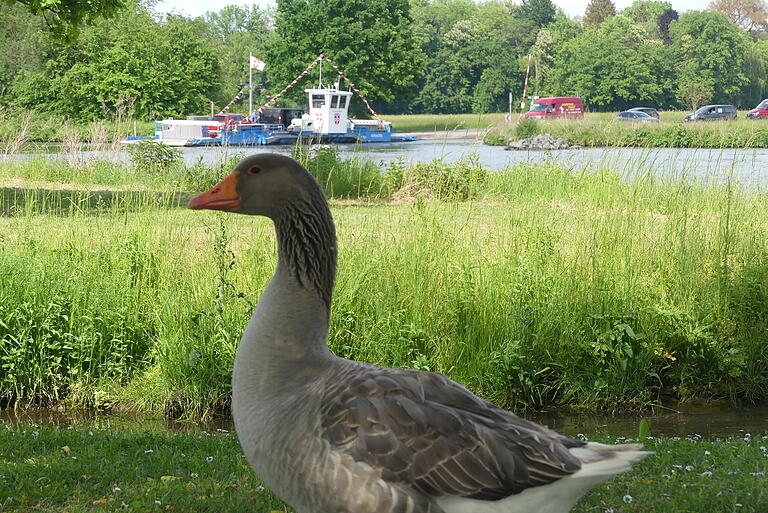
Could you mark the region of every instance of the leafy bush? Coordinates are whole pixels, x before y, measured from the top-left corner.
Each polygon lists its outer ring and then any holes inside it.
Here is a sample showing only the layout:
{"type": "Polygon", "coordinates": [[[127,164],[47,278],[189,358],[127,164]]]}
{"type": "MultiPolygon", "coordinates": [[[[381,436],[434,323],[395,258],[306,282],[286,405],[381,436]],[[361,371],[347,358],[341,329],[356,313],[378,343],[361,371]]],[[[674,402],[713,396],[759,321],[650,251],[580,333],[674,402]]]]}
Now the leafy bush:
{"type": "Polygon", "coordinates": [[[538,124],[536,120],[532,118],[523,118],[518,121],[515,127],[515,136],[519,139],[525,139],[533,136],[539,134],[540,129],[538,124]]]}
{"type": "Polygon", "coordinates": [[[183,156],[181,150],[150,139],[145,139],[133,144],[129,146],[130,158],[134,168],[136,171],[149,173],[166,172],[183,161],[183,156]]]}
{"type": "Polygon", "coordinates": [[[506,137],[500,134],[493,132],[489,131],[484,135],[483,140],[483,144],[491,146],[502,146],[506,145],[507,141],[506,137]]]}
{"type": "Polygon", "coordinates": [[[400,191],[400,195],[421,197],[426,196],[435,199],[458,201],[478,198],[484,191],[491,172],[481,166],[475,153],[456,162],[449,163],[439,159],[429,162],[422,162],[416,163],[407,170],[403,178],[403,185],[400,191]]]}
{"type": "Polygon", "coordinates": [[[338,146],[319,146],[309,147],[298,144],[294,149],[292,156],[313,174],[323,188],[327,197],[338,198],[360,198],[381,197],[388,193],[380,169],[375,164],[368,160],[354,159],[342,159],[338,146]]]}

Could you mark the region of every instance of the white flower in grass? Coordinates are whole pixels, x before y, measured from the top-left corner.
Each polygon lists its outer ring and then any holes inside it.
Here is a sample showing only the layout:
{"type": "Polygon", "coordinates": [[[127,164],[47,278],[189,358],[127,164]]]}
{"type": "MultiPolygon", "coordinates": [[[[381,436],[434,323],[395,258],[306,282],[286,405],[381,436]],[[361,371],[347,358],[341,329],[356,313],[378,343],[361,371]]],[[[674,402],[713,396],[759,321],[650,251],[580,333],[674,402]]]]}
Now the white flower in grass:
{"type": "Polygon", "coordinates": [[[123,509],[127,509],[129,505],[123,501],[121,501],[121,506],[123,509]]]}
{"type": "Polygon", "coordinates": [[[32,431],[31,435],[35,437],[39,436],[39,432],[37,431],[32,431]]]}
{"type": "Polygon", "coordinates": [[[634,499],[633,498],[631,495],[627,494],[623,496],[623,502],[628,504],[632,503],[634,499]]]}
{"type": "Polygon", "coordinates": [[[150,454],[154,452],[153,449],[148,449],[143,452],[146,454],[150,454]]]}
{"type": "Polygon", "coordinates": [[[749,474],[753,477],[758,477],[765,476],[765,472],[752,472],[749,474]]]}
{"type": "Polygon", "coordinates": [[[701,475],[706,477],[710,477],[712,474],[712,472],[710,471],[706,471],[701,474],[701,475]]]}
{"type": "Polygon", "coordinates": [[[190,478],[197,478],[200,476],[196,473],[191,473],[190,476],[190,478]]]}
{"type": "Polygon", "coordinates": [[[694,467],[690,465],[689,465],[685,467],[685,470],[688,471],[693,471],[694,469],[694,467]]]}
{"type": "Polygon", "coordinates": [[[740,503],[736,503],[735,506],[736,507],[742,507],[744,506],[740,503]]]}
{"type": "Polygon", "coordinates": [[[255,488],[256,492],[263,492],[265,490],[264,486],[260,485],[255,488]]]}
{"type": "Polygon", "coordinates": [[[706,455],[711,455],[711,452],[709,450],[705,450],[704,453],[706,455]]]}
{"type": "Polygon", "coordinates": [[[206,456],[205,460],[209,463],[213,462],[214,459],[213,456],[206,456]]]}
{"type": "Polygon", "coordinates": [[[760,451],[765,452],[767,451],[766,447],[764,446],[760,446],[759,449],[760,451]]]}
{"type": "Polygon", "coordinates": [[[162,504],[160,500],[156,500],[155,499],[154,504],[159,505],[161,505],[162,504]]]}
{"type": "Polygon", "coordinates": [[[117,487],[114,487],[113,490],[113,492],[120,492],[122,491],[121,488],[117,487]]]}

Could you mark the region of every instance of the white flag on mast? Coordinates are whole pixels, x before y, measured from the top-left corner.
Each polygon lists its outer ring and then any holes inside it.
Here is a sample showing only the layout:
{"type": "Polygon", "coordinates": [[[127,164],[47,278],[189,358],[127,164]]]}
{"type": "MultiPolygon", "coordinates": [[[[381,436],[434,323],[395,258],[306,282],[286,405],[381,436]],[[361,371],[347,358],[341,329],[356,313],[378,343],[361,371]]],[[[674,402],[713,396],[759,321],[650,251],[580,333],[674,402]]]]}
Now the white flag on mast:
{"type": "Polygon", "coordinates": [[[262,61],[256,57],[251,55],[250,58],[250,67],[251,69],[255,69],[259,71],[263,71],[265,68],[266,64],[262,61]]]}

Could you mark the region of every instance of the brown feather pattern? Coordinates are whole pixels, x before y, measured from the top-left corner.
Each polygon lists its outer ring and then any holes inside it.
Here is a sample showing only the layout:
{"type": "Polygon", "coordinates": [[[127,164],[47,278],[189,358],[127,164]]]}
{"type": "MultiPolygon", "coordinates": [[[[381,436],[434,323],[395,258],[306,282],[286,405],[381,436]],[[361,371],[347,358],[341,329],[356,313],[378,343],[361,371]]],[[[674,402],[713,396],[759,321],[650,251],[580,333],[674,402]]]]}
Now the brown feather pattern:
{"type": "Polygon", "coordinates": [[[546,484],[580,470],[580,463],[567,449],[585,444],[564,437],[519,417],[473,395],[462,386],[438,374],[382,368],[350,361],[348,367],[324,393],[321,413],[322,435],[334,449],[381,472],[381,476],[386,482],[406,484],[427,496],[458,496],[486,500],[497,500],[535,486],[546,484]]]}

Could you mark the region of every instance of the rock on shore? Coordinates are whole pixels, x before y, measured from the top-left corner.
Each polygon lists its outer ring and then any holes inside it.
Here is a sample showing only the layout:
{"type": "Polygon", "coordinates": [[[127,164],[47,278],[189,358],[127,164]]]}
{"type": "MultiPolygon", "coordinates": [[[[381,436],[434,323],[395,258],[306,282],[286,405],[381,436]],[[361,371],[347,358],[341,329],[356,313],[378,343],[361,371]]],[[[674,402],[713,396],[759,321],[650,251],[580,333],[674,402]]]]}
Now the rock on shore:
{"type": "Polygon", "coordinates": [[[563,138],[555,138],[548,134],[543,134],[541,135],[534,135],[534,136],[516,141],[511,141],[507,143],[506,150],[556,150],[574,148],[568,145],[563,138]]]}

